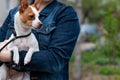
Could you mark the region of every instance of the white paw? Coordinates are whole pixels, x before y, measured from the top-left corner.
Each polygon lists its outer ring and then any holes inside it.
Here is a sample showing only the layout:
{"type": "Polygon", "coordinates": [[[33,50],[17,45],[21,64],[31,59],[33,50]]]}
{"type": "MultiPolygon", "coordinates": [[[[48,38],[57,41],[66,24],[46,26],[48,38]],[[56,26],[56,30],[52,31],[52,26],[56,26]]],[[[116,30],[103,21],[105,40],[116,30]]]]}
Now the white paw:
{"type": "Polygon", "coordinates": [[[19,62],[19,57],[13,57],[13,60],[15,64],[18,64],[19,62]]]}
{"type": "Polygon", "coordinates": [[[24,61],[24,65],[28,64],[31,60],[31,58],[25,57],[24,61]]]}
{"type": "Polygon", "coordinates": [[[18,64],[19,62],[19,60],[13,60],[15,64],[18,64]]]}

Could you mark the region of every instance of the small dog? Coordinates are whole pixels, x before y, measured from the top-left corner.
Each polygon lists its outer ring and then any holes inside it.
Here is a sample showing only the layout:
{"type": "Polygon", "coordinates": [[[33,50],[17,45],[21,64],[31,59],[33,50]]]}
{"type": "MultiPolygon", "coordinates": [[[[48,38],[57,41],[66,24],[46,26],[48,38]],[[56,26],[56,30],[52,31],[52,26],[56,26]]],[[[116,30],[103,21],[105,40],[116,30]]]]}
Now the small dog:
{"type": "MultiPolygon", "coordinates": [[[[30,34],[30,35],[24,38],[21,38],[17,39],[9,44],[6,48],[11,51],[11,49],[14,53],[13,58],[14,63],[18,64],[19,62],[19,51],[24,50],[29,51],[26,54],[24,61],[24,65],[28,64],[31,60],[31,58],[33,54],[35,51],[39,51],[39,48],[38,43],[33,33],[31,33],[31,29],[40,29],[42,25],[42,24],[38,17],[39,17],[39,14],[38,9],[40,5],[40,4],[39,0],[36,0],[33,5],[29,5],[27,0],[20,0],[20,6],[18,11],[15,15],[14,24],[14,26],[16,33],[17,36],[27,35],[30,34]]],[[[0,68],[0,80],[9,80],[7,79],[14,80],[30,80],[30,76],[29,73],[25,72],[18,72],[14,70],[10,69],[9,71],[5,64],[4,63],[0,68]],[[12,74],[9,74],[10,73],[12,74]]],[[[13,33],[9,39],[10,40],[14,38],[15,36],[14,37],[13,33]]]]}

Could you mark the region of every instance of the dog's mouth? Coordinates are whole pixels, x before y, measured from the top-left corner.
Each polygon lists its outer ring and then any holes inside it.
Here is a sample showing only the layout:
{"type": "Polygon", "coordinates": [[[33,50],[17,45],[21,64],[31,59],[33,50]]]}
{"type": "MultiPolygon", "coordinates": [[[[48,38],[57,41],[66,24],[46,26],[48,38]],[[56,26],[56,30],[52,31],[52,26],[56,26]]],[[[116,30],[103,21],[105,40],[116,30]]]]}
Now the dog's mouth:
{"type": "Polygon", "coordinates": [[[38,26],[40,27],[38,27],[34,29],[38,30],[43,26],[38,26]]]}
{"type": "Polygon", "coordinates": [[[36,27],[33,26],[33,29],[37,30],[41,29],[42,25],[41,23],[40,25],[39,25],[36,27]]]}

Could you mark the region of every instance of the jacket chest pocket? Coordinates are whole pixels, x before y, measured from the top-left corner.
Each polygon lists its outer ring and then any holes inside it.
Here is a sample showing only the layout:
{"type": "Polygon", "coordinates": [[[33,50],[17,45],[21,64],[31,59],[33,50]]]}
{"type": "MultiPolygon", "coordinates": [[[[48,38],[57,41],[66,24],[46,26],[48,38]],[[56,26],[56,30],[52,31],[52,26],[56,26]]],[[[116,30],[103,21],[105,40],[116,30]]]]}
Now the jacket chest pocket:
{"type": "Polygon", "coordinates": [[[56,28],[54,24],[55,23],[50,23],[52,24],[49,24],[45,26],[43,25],[41,29],[37,31],[38,37],[39,38],[38,41],[41,49],[47,49],[48,46],[50,41],[50,36],[51,38],[52,33],[55,29],[56,28]]]}

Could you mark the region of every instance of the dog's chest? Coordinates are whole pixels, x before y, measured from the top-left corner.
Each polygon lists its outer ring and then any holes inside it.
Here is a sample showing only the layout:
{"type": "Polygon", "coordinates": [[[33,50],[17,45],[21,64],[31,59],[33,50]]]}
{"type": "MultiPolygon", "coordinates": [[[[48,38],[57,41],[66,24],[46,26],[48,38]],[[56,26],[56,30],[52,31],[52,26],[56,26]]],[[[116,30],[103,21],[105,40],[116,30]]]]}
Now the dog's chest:
{"type": "Polygon", "coordinates": [[[14,41],[12,45],[17,46],[20,52],[21,49],[22,50],[28,50],[31,44],[29,38],[20,38],[22,39],[18,39],[14,41]]]}

